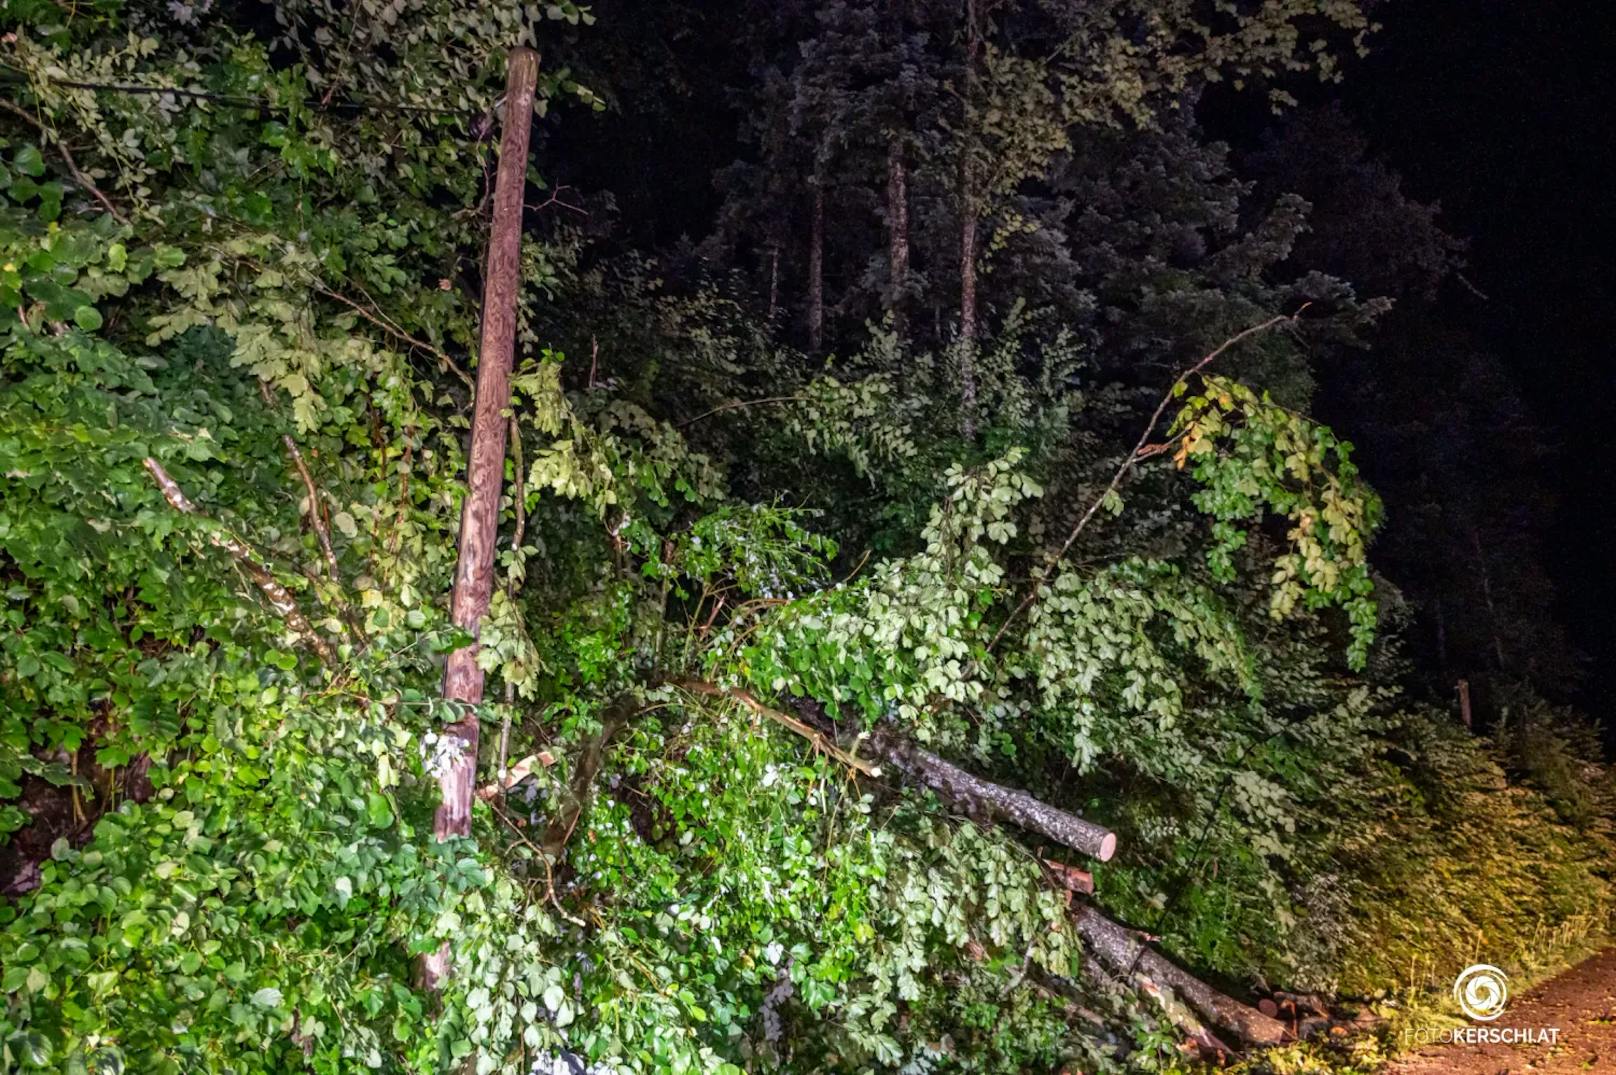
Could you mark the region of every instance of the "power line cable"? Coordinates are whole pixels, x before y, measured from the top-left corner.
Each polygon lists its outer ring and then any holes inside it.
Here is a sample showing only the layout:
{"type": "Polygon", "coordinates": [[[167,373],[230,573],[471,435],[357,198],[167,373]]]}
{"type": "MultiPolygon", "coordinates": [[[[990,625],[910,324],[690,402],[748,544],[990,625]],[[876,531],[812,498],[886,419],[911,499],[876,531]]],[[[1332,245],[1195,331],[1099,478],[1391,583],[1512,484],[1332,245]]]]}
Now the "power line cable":
{"type": "MultiPolygon", "coordinates": [[[[269,110],[291,110],[289,105],[276,103],[269,99],[217,93],[188,88],[139,84],[102,82],[47,76],[40,80],[62,87],[138,95],[164,95],[213,102],[235,107],[252,107],[269,110]]],[[[462,108],[452,108],[381,101],[345,100],[324,103],[308,102],[311,111],[377,111],[470,117],[485,115],[486,111],[462,108]]],[[[0,84],[27,85],[33,80],[9,72],[0,76],[0,84]]]]}

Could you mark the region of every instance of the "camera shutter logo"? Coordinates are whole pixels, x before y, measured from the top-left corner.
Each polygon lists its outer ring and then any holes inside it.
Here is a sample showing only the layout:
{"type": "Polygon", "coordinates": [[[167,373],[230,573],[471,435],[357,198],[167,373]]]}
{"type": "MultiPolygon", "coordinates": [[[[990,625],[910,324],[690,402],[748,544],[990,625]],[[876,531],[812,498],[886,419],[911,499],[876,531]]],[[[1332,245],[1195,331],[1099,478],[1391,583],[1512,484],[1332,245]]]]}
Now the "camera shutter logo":
{"type": "Polygon", "coordinates": [[[1477,964],[1468,967],[1459,974],[1454,983],[1453,992],[1454,998],[1466,1015],[1476,1021],[1489,1022],[1502,1015],[1508,998],[1507,975],[1499,968],[1486,964],[1477,964]]]}

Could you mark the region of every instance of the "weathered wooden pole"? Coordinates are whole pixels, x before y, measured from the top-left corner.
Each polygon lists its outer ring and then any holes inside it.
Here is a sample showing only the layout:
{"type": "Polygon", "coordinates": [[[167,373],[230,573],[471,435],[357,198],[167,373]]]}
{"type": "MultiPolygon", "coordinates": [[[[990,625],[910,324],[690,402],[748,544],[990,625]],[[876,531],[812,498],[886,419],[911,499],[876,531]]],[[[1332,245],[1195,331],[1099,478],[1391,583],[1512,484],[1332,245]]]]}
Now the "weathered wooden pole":
{"type": "MultiPolygon", "coordinates": [[[[489,607],[493,586],[499,502],[506,450],[507,423],[503,413],[509,404],[519,290],[522,216],[530,130],[539,59],[532,49],[518,47],[510,49],[502,131],[485,274],[481,331],[467,475],[451,604],[452,623],[476,637],[489,607]]],[[[441,797],[433,825],[437,840],[468,835],[475,784],[479,726],[474,713],[448,726],[444,734],[461,746],[439,778],[441,797]]],[[[444,699],[474,706],[482,701],[484,676],[476,661],[476,641],[449,654],[443,685],[444,699]]],[[[435,989],[449,974],[450,960],[447,946],[423,960],[424,985],[435,989]]]]}

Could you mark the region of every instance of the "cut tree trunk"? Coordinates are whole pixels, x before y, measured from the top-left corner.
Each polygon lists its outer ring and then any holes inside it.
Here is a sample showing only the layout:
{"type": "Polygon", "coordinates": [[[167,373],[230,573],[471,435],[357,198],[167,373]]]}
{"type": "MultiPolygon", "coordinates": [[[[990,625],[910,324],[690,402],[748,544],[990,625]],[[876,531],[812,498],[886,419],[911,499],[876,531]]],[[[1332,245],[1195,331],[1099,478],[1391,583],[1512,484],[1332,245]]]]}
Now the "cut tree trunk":
{"type": "Polygon", "coordinates": [[[731,699],[769,718],[808,740],[819,750],[866,775],[881,777],[884,767],[870,764],[866,756],[884,763],[912,781],[931,788],[952,805],[968,814],[1009,822],[1104,862],[1114,855],[1117,839],[1109,830],[1020,791],[980,778],[880,728],[867,736],[835,742],[836,731],[818,703],[807,699],[796,700],[796,718],[770,707],[746,691],[685,677],[673,677],[661,680],[696,694],[731,699]]]}
{"type": "MultiPolygon", "coordinates": [[[[503,123],[485,275],[481,333],[465,497],[458,543],[458,559],[451,601],[451,622],[476,637],[488,609],[493,587],[499,503],[506,450],[507,421],[503,413],[509,404],[520,277],[520,240],[529,137],[539,60],[536,52],[519,46],[510,50],[503,123]]],[[[473,710],[444,730],[459,749],[440,777],[440,803],[434,818],[434,836],[440,840],[469,835],[479,733],[478,717],[473,710]]],[[[443,685],[444,699],[470,707],[482,702],[483,673],[476,660],[476,641],[449,654],[443,685]]],[[[433,990],[449,975],[450,959],[447,946],[423,959],[424,985],[433,990]]]]}
{"type": "Polygon", "coordinates": [[[1173,992],[1208,1022],[1232,1032],[1248,1043],[1263,1045],[1277,1044],[1289,1036],[1284,1024],[1252,1007],[1226,996],[1183,970],[1150,948],[1144,936],[1105,917],[1091,906],[1080,906],[1074,912],[1074,921],[1087,949],[1116,975],[1131,980],[1146,992],[1154,996],[1165,990],[1173,992]]]}
{"type": "Polygon", "coordinates": [[[946,800],[966,812],[1008,822],[1104,862],[1113,857],[1117,842],[1115,834],[1099,825],[1046,803],[1023,791],[996,784],[976,776],[879,728],[860,745],[864,750],[916,782],[931,788],[946,800]]]}

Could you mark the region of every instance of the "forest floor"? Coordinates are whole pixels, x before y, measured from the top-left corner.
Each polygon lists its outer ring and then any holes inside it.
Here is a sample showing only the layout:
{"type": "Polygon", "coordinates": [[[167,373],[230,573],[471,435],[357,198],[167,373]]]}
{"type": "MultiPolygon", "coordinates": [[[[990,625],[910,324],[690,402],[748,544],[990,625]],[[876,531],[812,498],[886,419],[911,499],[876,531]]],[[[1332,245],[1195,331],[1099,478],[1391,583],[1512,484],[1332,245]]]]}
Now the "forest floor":
{"type": "Polygon", "coordinates": [[[1527,992],[1518,1002],[1511,1003],[1502,1017],[1492,1026],[1536,1029],[1558,1027],[1555,1044],[1450,1044],[1429,1046],[1385,1068],[1387,1075],[1502,1075],[1526,1072],[1566,1075],[1573,1073],[1616,1073],[1616,948],[1611,948],[1589,958],[1527,992]]]}

